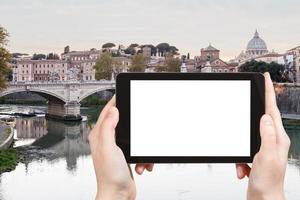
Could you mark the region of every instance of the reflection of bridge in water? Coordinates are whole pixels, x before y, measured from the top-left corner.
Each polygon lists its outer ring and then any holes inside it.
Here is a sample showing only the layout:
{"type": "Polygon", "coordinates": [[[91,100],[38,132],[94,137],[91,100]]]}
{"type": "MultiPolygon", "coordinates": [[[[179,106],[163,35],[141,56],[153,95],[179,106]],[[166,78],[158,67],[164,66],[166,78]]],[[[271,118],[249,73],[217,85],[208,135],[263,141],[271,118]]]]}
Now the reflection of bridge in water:
{"type": "Polygon", "coordinates": [[[76,168],[77,159],[81,156],[90,155],[90,150],[88,140],[89,128],[87,122],[66,122],[50,120],[47,120],[43,117],[35,117],[31,118],[16,118],[16,124],[17,138],[23,140],[36,138],[33,143],[29,146],[24,147],[19,147],[21,151],[25,158],[23,163],[27,164],[34,160],[45,159],[51,161],[62,158],[66,160],[68,169],[76,168]]]}
{"type": "Polygon", "coordinates": [[[115,88],[115,81],[86,81],[82,82],[76,81],[59,81],[57,82],[10,82],[8,86],[4,91],[0,92],[0,97],[10,94],[27,91],[35,93],[47,99],[48,101],[48,106],[47,115],[51,117],[60,119],[69,120],[81,120],[80,111],[80,101],[89,96],[97,92],[108,90],[113,91],[115,88]]]}

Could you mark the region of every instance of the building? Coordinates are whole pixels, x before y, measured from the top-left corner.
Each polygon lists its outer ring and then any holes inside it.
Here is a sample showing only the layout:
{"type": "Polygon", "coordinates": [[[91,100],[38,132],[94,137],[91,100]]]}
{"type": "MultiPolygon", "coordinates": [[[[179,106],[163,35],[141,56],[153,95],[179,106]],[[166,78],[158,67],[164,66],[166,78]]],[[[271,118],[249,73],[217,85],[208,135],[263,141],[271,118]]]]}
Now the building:
{"type": "MultiPolygon", "coordinates": [[[[83,81],[95,81],[95,71],[94,67],[97,61],[100,57],[102,52],[101,50],[92,49],[88,51],[70,51],[70,47],[68,46],[64,48],[64,53],[62,53],[60,59],[54,60],[48,60],[44,59],[40,60],[32,60],[30,56],[30,58],[17,58],[11,63],[9,65],[12,70],[13,74],[13,81],[54,81],[80,80],[83,81]]],[[[126,72],[131,64],[131,59],[123,56],[113,57],[115,64],[115,73],[126,72]]]]}
{"type": "Polygon", "coordinates": [[[150,58],[152,53],[151,48],[152,47],[146,46],[145,45],[142,49],[142,53],[144,57],[149,58],[150,58]]]}
{"type": "Polygon", "coordinates": [[[233,63],[238,63],[238,65],[241,65],[246,62],[256,58],[259,57],[263,56],[269,53],[266,42],[260,37],[258,31],[256,30],[253,37],[248,43],[245,51],[241,51],[241,52],[238,56],[228,62],[233,63]]]}
{"type": "Polygon", "coordinates": [[[220,58],[220,50],[217,49],[210,44],[209,45],[209,46],[205,48],[202,48],[201,51],[200,56],[196,56],[194,60],[195,66],[195,71],[208,72],[235,72],[237,68],[230,65],[221,59],[220,58]]]}
{"type": "Polygon", "coordinates": [[[93,68],[96,63],[97,59],[100,58],[101,52],[100,50],[92,49],[88,51],[74,51],[68,52],[70,51],[65,51],[61,54],[61,58],[62,60],[67,62],[69,67],[68,69],[70,68],[74,68],[79,70],[78,77],[79,80],[95,80],[95,69],[93,68]]]}
{"type": "Polygon", "coordinates": [[[279,63],[279,60],[282,59],[283,55],[284,54],[280,54],[273,51],[273,52],[262,55],[255,58],[254,59],[254,60],[259,61],[265,62],[267,63],[276,62],[274,63],[279,63]]]}
{"type": "Polygon", "coordinates": [[[300,46],[298,46],[296,47],[291,49],[287,51],[288,56],[289,55],[292,55],[293,57],[293,61],[292,65],[295,72],[295,76],[296,82],[300,82],[300,46]]]}

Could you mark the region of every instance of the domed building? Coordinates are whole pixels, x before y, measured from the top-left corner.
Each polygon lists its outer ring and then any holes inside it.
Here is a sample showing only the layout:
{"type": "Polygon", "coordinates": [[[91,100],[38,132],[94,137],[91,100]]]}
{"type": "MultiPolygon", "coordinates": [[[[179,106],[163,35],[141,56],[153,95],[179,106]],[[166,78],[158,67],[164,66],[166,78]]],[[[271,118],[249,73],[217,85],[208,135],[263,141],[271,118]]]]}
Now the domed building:
{"type": "Polygon", "coordinates": [[[257,30],[256,30],[254,34],[254,36],[248,43],[246,49],[246,51],[242,51],[238,56],[228,62],[231,63],[238,63],[239,65],[244,63],[245,62],[258,57],[268,54],[269,50],[268,52],[267,46],[265,42],[262,38],[261,39],[257,30]]]}
{"type": "Polygon", "coordinates": [[[268,53],[267,45],[266,44],[264,40],[259,37],[259,34],[256,29],[254,36],[248,43],[246,50],[246,54],[250,55],[252,57],[260,56],[268,53]]]}

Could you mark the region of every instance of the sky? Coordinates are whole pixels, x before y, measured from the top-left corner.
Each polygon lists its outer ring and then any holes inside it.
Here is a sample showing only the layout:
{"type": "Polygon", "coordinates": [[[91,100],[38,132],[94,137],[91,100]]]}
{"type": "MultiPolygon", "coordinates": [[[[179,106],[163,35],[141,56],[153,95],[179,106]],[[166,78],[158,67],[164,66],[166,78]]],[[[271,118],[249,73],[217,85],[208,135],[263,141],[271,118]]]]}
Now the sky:
{"type": "Polygon", "coordinates": [[[206,47],[210,43],[221,51],[219,56],[226,61],[233,58],[246,48],[247,43],[253,36],[256,28],[267,44],[269,51],[274,50],[279,53],[283,53],[287,50],[300,45],[300,14],[299,10],[300,0],[165,0],[0,0],[0,25],[6,28],[10,34],[8,48],[11,52],[32,53],[47,53],[51,52],[62,53],[65,46],[69,45],[72,50],[87,50],[93,48],[100,49],[103,43],[110,42],[117,44],[122,44],[126,46],[132,43],[157,45],[162,42],[166,42],[177,47],[181,54],[191,53],[192,57],[200,54],[200,49],[206,47]]]}

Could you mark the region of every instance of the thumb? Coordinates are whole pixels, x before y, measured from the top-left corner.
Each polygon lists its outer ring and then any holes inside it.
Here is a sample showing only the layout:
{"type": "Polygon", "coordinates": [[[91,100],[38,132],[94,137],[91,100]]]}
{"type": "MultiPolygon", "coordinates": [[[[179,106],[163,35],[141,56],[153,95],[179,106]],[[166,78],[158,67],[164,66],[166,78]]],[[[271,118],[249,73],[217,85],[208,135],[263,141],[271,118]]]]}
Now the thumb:
{"type": "Polygon", "coordinates": [[[115,143],[115,129],[119,120],[119,114],[118,109],[114,106],[112,106],[108,111],[105,116],[102,123],[100,128],[101,132],[102,139],[104,143],[111,143],[109,144],[115,143]]]}
{"type": "Polygon", "coordinates": [[[271,153],[275,152],[276,148],[276,131],[273,120],[270,115],[266,114],[262,116],[260,123],[260,128],[261,142],[261,146],[260,150],[267,153],[271,153]]]}

